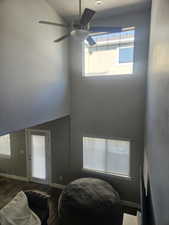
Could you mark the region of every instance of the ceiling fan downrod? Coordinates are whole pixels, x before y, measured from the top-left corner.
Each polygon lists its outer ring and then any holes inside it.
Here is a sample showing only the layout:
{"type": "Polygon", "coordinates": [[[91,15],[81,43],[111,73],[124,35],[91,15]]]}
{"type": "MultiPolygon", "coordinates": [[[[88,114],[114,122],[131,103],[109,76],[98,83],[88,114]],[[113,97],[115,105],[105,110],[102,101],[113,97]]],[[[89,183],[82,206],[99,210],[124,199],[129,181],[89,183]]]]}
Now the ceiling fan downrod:
{"type": "Polygon", "coordinates": [[[82,0],[79,0],[79,16],[81,19],[82,12],[82,8],[81,5],[82,7],[81,1],[82,0]]]}

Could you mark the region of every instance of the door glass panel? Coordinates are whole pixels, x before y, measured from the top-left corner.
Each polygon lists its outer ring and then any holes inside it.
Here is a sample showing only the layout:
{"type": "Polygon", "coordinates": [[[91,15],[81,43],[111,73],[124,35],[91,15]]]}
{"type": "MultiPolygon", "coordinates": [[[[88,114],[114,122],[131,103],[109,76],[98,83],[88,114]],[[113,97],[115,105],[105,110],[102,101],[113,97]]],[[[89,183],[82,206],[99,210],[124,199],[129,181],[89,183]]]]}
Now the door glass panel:
{"type": "Polygon", "coordinates": [[[45,144],[45,136],[39,135],[31,135],[32,151],[32,177],[42,179],[46,179],[46,161],[45,144]]]}

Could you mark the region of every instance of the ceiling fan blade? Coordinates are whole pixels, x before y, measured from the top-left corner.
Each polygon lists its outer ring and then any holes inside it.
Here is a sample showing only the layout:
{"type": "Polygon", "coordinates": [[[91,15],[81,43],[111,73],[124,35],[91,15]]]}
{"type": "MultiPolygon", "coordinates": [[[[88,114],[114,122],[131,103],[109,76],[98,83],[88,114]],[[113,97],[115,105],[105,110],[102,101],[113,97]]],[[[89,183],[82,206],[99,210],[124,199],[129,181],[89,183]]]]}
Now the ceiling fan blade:
{"type": "Polygon", "coordinates": [[[44,24],[57,26],[62,27],[67,27],[68,29],[69,26],[65,24],[62,24],[48,21],[39,21],[40,24],[44,24]]]}
{"type": "Polygon", "coordinates": [[[100,32],[113,33],[117,33],[122,31],[122,28],[118,27],[114,27],[102,26],[94,26],[90,27],[90,32],[99,33],[100,32]]]}
{"type": "Polygon", "coordinates": [[[70,37],[70,33],[68,34],[67,34],[59,38],[54,41],[56,43],[61,41],[69,37],[70,37]]]}
{"type": "Polygon", "coordinates": [[[80,20],[80,25],[85,26],[89,23],[96,12],[93,10],[86,8],[84,11],[82,16],[80,20]]]}
{"type": "Polygon", "coordinates": [[[88,39],[86,39],[90,46],[92,46],[96,44],[96,43],[93,38],[89,35],[87,38],[88,39]]]}

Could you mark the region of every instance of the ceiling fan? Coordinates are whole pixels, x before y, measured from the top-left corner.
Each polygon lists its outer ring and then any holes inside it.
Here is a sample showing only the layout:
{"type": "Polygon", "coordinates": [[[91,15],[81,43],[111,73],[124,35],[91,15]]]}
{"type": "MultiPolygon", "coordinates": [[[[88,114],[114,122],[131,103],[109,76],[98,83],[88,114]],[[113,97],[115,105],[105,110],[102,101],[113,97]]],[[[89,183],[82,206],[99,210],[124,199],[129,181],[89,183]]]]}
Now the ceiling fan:
{"type": "Polygon", "coordinates": [[[63,36],[55,40],[54,42],[59,42],[71,36],[78,36],[82,40],[86,39],[88,43],[88,44],[92,46],[96,44],[95,40],[92,38],[91,34],[94,33],[113,33],[120,32],[122,29],[119,27],[100,26],[90,26],[90,23],[92,19],[96,12],[94,10],[87,8],[86,7],[82,15],[81,11],[82,12],[81,0],[79,0],[79,21],[77,22],[73,21],[72,25],[63,24],[47,21],[39,21],[39,23],[44,24],[51,25],[68,28],[69,32],[63,36]]]}

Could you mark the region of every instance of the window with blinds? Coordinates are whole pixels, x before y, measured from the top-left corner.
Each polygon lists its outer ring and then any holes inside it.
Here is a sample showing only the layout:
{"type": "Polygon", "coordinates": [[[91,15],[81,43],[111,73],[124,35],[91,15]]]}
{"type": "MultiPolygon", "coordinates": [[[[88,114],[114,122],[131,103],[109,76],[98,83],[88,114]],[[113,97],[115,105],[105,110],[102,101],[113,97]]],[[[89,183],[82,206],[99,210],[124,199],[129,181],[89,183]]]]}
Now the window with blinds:
{"type": "Polygon", "coordinates": [[[84,76],[103,76],[120,75],[124,75],[133,74],[134,56],[135,29],[134,26],[130,28],[124,28],[121,32],[115,33],[102,33],[92,34],[92,38],[96,41],[96,45],[90,46],[87,41],[84,41],[84,59],[83,66],[84,64],[83,72],[84,76]]]}
{"type": "Polygon", "coordinates": [[[0,136],[0,157],[6,158],[10,158],[11,154],[11,150],[10,135],[8,134],[6,135],[0,136]]]}
{"type": "Polygon", "coordinates": [[[130,177],[130,141],[122,140],[117,140],[98,138],[87,137],[83,137],[83,169],[91,170],[99,172],[111,174],[126,177],[130,177]]]}

